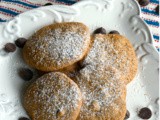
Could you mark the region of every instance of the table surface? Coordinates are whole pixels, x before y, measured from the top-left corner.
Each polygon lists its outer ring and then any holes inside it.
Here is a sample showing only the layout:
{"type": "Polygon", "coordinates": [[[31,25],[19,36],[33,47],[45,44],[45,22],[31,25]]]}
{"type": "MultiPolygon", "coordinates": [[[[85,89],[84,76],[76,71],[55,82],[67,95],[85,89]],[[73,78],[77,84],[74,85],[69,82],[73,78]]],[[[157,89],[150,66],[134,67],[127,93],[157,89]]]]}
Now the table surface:
{"type": "MultiPolygon", "coordinates": [[[[25,11],[42,6],[47,3],[58,4],[62,4],[71,5],[79,1],[80,0],[0,0],[0,22],[5,22],[15,16],[25,11]]],[[[142,14],[141,15],[142,19],[148,24],[153,34],[153,35],[155,46],[159,52],[160,48],[159,41],[159,16],[156,12],[155,9],[159,4],[159,0],[150,0],[150,4],[145,7],[141,7],[142,14]]]]}

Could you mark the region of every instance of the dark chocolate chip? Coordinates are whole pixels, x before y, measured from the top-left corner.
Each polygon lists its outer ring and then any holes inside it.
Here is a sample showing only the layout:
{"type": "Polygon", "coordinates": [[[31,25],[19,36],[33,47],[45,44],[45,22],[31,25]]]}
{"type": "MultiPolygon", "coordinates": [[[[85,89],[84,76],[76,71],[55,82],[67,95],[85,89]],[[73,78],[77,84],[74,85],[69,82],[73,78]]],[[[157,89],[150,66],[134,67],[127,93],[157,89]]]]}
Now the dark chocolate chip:
{"type": "Polygon", "coordinates": [[[30,120],[30,119],[25,117],[21,117],[17,120],[30,120]]]}
{"type": "Polygon", "coordinates": [[[147,6],[150,2],[150,0],[139,0],[139,4],[142,6],[147,6]]]}
{"type": "Polygon", "coordinates": [[[38,75],[41,76],[42,76],[48,72],[46,72],[38,70],[37,71],[38,75]]]}
{"type": "Polygon", "coordinates": [[[48,3],[44,4],[44,6],[49,6],[54,4],[51,3],[48,3]]]}
{"type": "Polygon", "coordinates": [[[15,44],[11,43],[7,43],[4,48],[5,51],[8,52],[13,52],[17,49],[16,48],[15,44]]]}
{"type": "Polygon", "coordinates": [[[102,27],[99,28],[94,31],[94,34],[106,34],[106,30],[102,27]]]}
{"type": "Polygon", "coordinates": [[[24,68],[23,68],[19,70],[19,74],[21,78],[27,81],[31,80],[33,77],[33,73],[30,69],[24,68]]]}
{"type": "Polygon", "coordinates": [[[114,30],[112,31],[110,31],[109,34],[120,34],[118,31],[114,30]]]}
{"type": "Polygon", "coordinates": [[[129,118],[130,117],[130,113],[127,109],[126,115],[124,119],[125,120],[129,118]]]}
{"type": "Polygon", "coordinates": [[[156,12],[159,16],[159,4],[156,8],[156,12]]]}
{"type": "Polygon", "coordinates": [[[28,39],[22,38],[18,38],[15,42],[15,44],[18,46],[16,47],[23,48],[27,40],[28,39]]]}
{"type": "Polygon", "coordinates": [[[146,108],[142,108],[139,112],[138,116],[143,119],[147,119],[151,118],[152,114],[151,110],[149,108],[145,107],[146,108]]]}

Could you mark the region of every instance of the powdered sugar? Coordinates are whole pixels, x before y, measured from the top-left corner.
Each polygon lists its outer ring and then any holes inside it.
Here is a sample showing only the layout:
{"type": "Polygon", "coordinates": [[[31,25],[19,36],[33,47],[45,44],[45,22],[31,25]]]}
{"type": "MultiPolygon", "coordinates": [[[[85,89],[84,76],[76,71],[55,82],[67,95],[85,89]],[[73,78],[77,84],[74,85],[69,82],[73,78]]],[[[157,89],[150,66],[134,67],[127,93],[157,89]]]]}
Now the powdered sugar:
{"type": "MultiPolygon", "coordinates": [[[[98,115],[100,119],[104,119],[108,118],[105,116],[109,115],[109,107],[111,107],[114,109],[121,109],[122,105],[121,103],[117,104],[117,102],[115,105],[114,101],[120,97],[125,89],[125,85],[123,80],[121,79],[122,75],[120,70],[118,68],[118,60],[122,60],[125,55],[120,57],[119,55],[118,57],[118,52],[110,41],[105,38],[101,37],[101,35],[95,37],[93,45],[90,51],[85,59],[82,64],[86,67],[81,70],[80,69],[79,75],[75,78],[77,79],[77,83],[81,90],[83,98],[83,104],[80,113],[79,119],[91,119],[89,118],[96,119],[98,115]],[[97,102],[95,103],[92,105],[95,100],[97,102]]],[[[123,102],[123,100],[120,101],[123,102]]]]}
{"type": "Polygon", "coordinates": [[[30,114],[32,111],[32,115],[34,112],[34,118],[44,117],[43,119],[47,120],[50,118],[55,119],[59,120],[58,119],[62,120],[69,119],[74,113],[78,111],[81,99],[81,96],[80,91],[75,83],[68,81],[68,77],[66,80],[66,76],[65,76],[61,73],[50,73],[46,75],[45,75],[40,78],[34,83],[31,86],[28,90],[25,97],[25,103],[28,109],[29,107],[30,109],[31,110],[27,109],[28,110],[30,114]],[[58,112],[63,112],[64,115],[60,117],[61,116],[57,116],[58,112]],[[40,106],[36,108],[32,108],[32,106],[40,106]]]}
{"type": "Polygon", "coordinates": [[[54,28],[45,28],[39,31],[37,34],[39,34],[37,35],[33,35],[30,39],[30,42],[28,42],[27,47],[32,50],[30,51],[32,52],[28,53],[31,58],[29,59],[33,58],[33,61],[35,61],[36,66],[41,65],[46,66],[44,67],[49,67],[51,64],[58,68],[61,67],[65,66],[70,63],[74,62],[82,58],[86,52],[89,46],[90,38],[89,31],[86,31],[88,30],[83,28],[85,27],[78,23],[64,23],[63,22],[62,27],[54,28]],[[41,31],[45,32],[42,34],[44,35],[39,35],[41,31]],[[64,26],[68,24],[71,27],[66,26],[66,27],[64,26]]]}
{"type": "MultiPolygon", "coordinates": [[[[80,73],[77,78],[77,83],[79,86],[81,90],[83,99],[83,104],[80,112],[80,116],[79,116],[81,120],[84,119],[94,118],[97,114],[98,115],[101,117],[99,118],[103,117],[105,118],[109,111],[108,106],[113,106],[114,109],[115,105],[114,107],[114,101],[119,98],[122,92],[123,89],[124,91],[124,85],[123,81],[120,80],[119,72],[115,69],[113,68],[109,68],[103,71],[90,71],[88,65],[87,67],[80,71],[80,73]],[[93,107],[92,108],[92,103],[93,101],[97,101],[99,105],[100,109],[101,110],[96,111],[93,105],[93,107]]],[[[120,110],[121,105],[117,105],[119,108],[120,110]]]]}
{"type": "MultiPolygon", "coordinates": [[[[115,40],[105,40],[107,39],[101,36],[102,35],[97,35],[96,37],[95,35],[95,40],[93,46],[91,50],[87,56],[84,62],[82,63],[85,64],[91,64],[97,68],[95,69],[101,69],[102,67],[102,70],[108,66],[111,66],[117,68],[115,69],[120,69],[120,66],[119,66],[124,59],[126,60],[127,56],[126,51],[123,51],[123,54],[119,54],[119,51],[117,50],[112,42],[113,41],[115,40]]],[[[128,62],[130,61],[125,61],[126,63],[125,68],[123,68],[123,71],[118,71],[121,72],[121,76],[122,75],[127,72],[128,72],[129,65],[128,62]]],[[[110,39],[112,38],[107,38],[110,39]]]]}

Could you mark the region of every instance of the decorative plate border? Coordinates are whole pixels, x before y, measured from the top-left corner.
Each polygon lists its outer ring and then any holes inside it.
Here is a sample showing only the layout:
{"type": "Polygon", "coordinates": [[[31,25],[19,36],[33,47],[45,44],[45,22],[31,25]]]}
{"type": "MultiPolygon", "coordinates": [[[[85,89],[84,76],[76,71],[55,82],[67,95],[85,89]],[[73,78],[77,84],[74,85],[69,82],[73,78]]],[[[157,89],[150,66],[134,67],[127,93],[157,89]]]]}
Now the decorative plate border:
{"type": "MultiPolygon", "coordinates": [[[[39,22],[41,20],[47,18],[48,15],[54,17],[50,19],[50,23],[57,22],[61,22],[72,21],[78,16],[81,14],[81,8],[85,8],[85,9],[89,7],[93,8],[102,13],[110,12],[114,10],[113,4],[117,4],[117,0],[83,0],[71,6],[60,5],[56,5],[44,7],[42,7],[28,11],[17,16],[8,22],[0,24],[0,32],[2,32],[2,36],[0,43],[0,49],[2,49],[4,45],[7,41],[13,42],[17,37],[23,36],[21,32],[22,31],[22,27],[21,26],[24,21],[24,20],[30,23],[27,23],[27,24],[39,22]]],[[[121,6],[121,10],[119,14],[118,15],[120,19],[126,18],[130,24],[133,33],[134,33],[138,36],[142,37],[141,41],[134,41],[133,44],[140,62],[148,64],[148,63],[151,59],[155,61],[158,65],[159,60],[158,57],[158,53],[151,43],[153,43],[153,39],[152,34],[147,25],[140,17],[140,8],[136,0],[119,0],[121,6]],[[130,13],[130,15],[126,14],[130,13]]],[[[7,113],[8,110],[6,110],[9,106],[13,106],[11,108],[16,110],[11,110],[10,114],[8,115],[14,115],[13,113],[16,111],[17,107],[13,107],[18,103],[14,102],[10,102],[7,98],[5,93],[0,93],[0,108],[2,111],[7,113]]],[[[0,60],[2,58],[1,54],[0,56],[0,60]]],[[[158,72],[158,70],[156,67],[155,70],[156,68],[158,72]]]]}

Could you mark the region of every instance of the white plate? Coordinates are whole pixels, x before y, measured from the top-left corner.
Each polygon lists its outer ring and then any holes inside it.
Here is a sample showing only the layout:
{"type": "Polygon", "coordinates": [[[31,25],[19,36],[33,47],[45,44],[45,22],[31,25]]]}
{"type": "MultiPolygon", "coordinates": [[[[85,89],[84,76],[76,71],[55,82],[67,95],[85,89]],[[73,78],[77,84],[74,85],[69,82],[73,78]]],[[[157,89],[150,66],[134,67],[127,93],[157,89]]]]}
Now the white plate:
{"type": "Polygon", "coordinates": [[[12,20],[6,23],[2,23],[0,26],[0,84],[0,120],[18,120],[18,117],[23,116],[27,116],[22,106],[20,97],[23,93],[24,86],[28,83],[25,82],[18,76],[17,71],[20,67],[28,67],[23,61],[21,57],[21,52],[19,48],[15,53],[3,54],[2,50],[4,46],[7,42],[14,42],[17,38],[22,37],[27,38],[32,35],[35,31],[44,26],[55,22],[72,21],[77,21],[82,22],[91,28],[91,32],[98,27],[104,27],[107,31],[114,30],[118,30],[121,34],[126,36],[132,43],[136,51],[139,61],[139,72],[136,78],[132,83],[128,85],[127,102],[127,108],[130,112],[131,115],[129,120],[137,120],[141,119],[137,117],[137,110],[143,107],[150,107],[153,113],[151,120],[158,120],[158,106],[155,102],[158,97],[159,82],[158,79],[158,54],[152,44],[153,39],[148,27],[147,26],[140,17],[140,9],[136,1],[132,0],[95,0],[93,1],[85,0],[72,6],[56,5],[45,7],[43,7],[26,12],[16,17],[12,20]]]}

